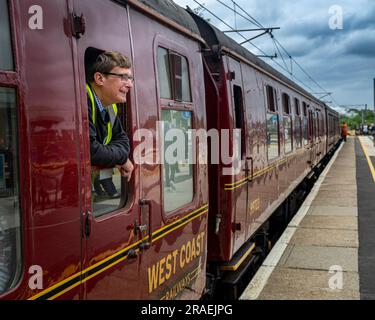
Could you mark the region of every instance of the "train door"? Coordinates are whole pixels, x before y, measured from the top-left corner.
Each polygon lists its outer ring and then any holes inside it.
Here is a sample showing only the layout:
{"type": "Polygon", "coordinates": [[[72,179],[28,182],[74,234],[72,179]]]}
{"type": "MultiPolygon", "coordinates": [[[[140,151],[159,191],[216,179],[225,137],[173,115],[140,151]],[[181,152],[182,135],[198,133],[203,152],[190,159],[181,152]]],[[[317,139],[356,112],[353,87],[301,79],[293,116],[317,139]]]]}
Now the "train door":
{"type": "MultiPolygon", "coordinates": [[[[240,142],[232,142],[235,143],[240,143],[241,151],[241,171],[236,176],[235,181],[245,181],[251,177],[252,171],[252,159],[249,154],[247,140],[246,116],[244,102],[243,83],[241,65],[239,62],[227,56],[228,74],[230,81],[228,81],[230,96],[230,105],[232,106],[233,122],[233,128],[241,130],[240,138],[240,142]]],[[[236,252],[244,243],[246,239],[246,234],[247,216],[249,201],[249,183],[239,183],[233,191],[233,197],[235,204],[235,215],[233,223],[234,236],[233,247],[233,252],[236,252]]]]}
{"type": "MultiPolygon", "coordinates": [[[[139,173],[136,165],[131,181],[127,183],[116,170],[104,170],[96,169],[90,166],[90,150],[88,129],[87,100],[85,89],[85,73],[101,51],[118,51],[131,58],[131,47],[127,8],[111,1],[93,0],[74,0],[71,10],[75,17],[75,40],[73,40],[73,49],[76,54],[79,77],[76,81],[81,98],[83,141],[80,152],[83,164],[81,169],[84,178],[82,190],[83,268],[82,280],[85,292],[85,299],[139,299],[138,280],[139,264],[138,231],[139,193],[137,189],[139,173]],[[108,193],[111,188],[115,188],[120,195],[108,193]],[[110,185],[104,188],[104,181],[110,185]]],[[[135,109],[129,98],[126,105],[117,104],[119,115],[132,145],[132,127],[134,129],[135,109]]],[[[135,96],[132,90],[130,97],[135,96]]]]}

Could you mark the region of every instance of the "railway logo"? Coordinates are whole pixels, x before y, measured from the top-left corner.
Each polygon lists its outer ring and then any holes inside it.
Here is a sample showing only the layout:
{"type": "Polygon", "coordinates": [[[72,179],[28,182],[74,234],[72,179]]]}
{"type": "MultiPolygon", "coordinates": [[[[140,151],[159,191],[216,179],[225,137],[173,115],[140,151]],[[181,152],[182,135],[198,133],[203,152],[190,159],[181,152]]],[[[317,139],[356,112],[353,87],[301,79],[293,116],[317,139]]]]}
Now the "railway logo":
{"type": "MultiPolygon", "coordinates": [[[[149,267],[148,268],[148,273],[149,293],[153,292],[155,289],[171,278],[171,276],[175,275],[178,269],[182,270],[197,258],[201,255],[204,249],[204,242],[205,232],[201,232],[198,236],[184,244],[178,249],[169,254],[165,257],[161,258],[158,262],[149,267]]],[[[191,282],[191,276],[187,276],[183,281],[188,283],[191,282]]],[[[176,289],[175,291],[180,291],[176,289]]]]}

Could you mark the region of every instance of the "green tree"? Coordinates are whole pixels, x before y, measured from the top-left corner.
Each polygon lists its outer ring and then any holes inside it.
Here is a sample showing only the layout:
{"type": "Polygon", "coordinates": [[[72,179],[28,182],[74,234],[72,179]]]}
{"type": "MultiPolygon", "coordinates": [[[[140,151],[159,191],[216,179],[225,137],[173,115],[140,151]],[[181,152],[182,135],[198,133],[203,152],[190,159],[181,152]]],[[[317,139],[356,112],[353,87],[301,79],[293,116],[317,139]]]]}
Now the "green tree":
{"type": "Polygon", "coordinates": [[[373,110],[368,110],[360,109],[362,110],[356,109],[349,109],[348,114],[342,115],[340,115],[340,124],[343,124],[345,121],[348,125],[349,129],[353,129],[358,128],[362,123],[362,115],[363,113],[364,124],[368,124],[369,125],[375,123],[374,118],[374,114],[373,110]]]}

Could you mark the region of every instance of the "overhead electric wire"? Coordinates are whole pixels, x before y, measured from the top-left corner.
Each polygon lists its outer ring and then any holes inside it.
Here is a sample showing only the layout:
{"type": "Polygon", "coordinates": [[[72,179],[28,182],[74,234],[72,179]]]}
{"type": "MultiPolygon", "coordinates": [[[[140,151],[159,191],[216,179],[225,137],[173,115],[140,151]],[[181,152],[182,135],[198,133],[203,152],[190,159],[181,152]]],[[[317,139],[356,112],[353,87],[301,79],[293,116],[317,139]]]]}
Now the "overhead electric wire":
{"type": "MultiPolygon", "coordinates": [[[[196,0],[192,0],[196,3],[203,9],[205,10],[221,22],[226,25],[230,29],[235,31],[235,29],[228,24],[222,19],[215,14],[203,5],[196,0]]],[[[293,76],[295,80],[302,84],[304,86],[312,90],[312,88],[304,82],[295,76],[293,76]]],[[[274,60],[271,60],[283,70],[289,74],[290,74],[289,70],[284,68],[281,64],[274,60]]],[[[266,52],[265,52],[261,49],[252,43],[251,42],[247,42],[250,44],[262,53],[267,56],[268,56],[266,52]]],[[[241,37],[246,40],[248,39],[239,32],[236,33],[241,36],[241,37]]],[[[231,10],[233,9],[231,8],[230,8],[231,10]]]]}
{"type": "MultiPolygon", "coordinates": [[[[234,0],[229,0],[248,16],[246,17],[240,13],[236,11],[232,8],[220,0],[215,0],[224,6],[228,9],[233,11],[241,17],[260,28],[266,28],[262,24],[253,17],[246,11],[234,0]]],[[[276,43],[276,47],[279,46],[287,55],[291,61],[291,65],[294,62],[303,73],[307,76],[309,80],[313,82],[314,84],[325,92],[328,91],[325,89],[311,77],[309,73],[299,64],[276,38],[271,36],[272,40],[276,43]]],[[[288,67],[284,68],[276,61],[272,59],[272,61],[298,81],[313,92],[312,88],[302,81],[296,77],[289,71],[288,67]]],[[[256,46],[252,42],[247,42],[261,52],[266,55],[263,50],[256,46]]],[[[278,49],[277,49],[285,66],[286,63],[282,55],[278,49]]],[[[204,9],[210,12],[205,6],[203,6],[195,0],[194,1],[198,4],[204,9]]],[[[332,100],[339,106],[336,100],[332,96],[332,100]]],[[[223,22],[223,20],[216,16],[215,17],[219,20],[223,22]]],[[[236,32],[244,38],[246,38],[243,35],[238,32],[236,32]]],[[[225,23],[227,26],[229,25],[225,23]]],[[[229,28],[233,29],[232,27],[229,28]]]]}

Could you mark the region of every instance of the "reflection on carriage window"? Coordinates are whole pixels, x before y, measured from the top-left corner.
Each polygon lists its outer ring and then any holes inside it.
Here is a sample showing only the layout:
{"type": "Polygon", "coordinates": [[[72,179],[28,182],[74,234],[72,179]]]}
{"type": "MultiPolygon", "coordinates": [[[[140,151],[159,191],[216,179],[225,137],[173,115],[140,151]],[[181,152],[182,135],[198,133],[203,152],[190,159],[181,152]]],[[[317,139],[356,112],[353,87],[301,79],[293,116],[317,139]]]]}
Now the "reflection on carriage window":
{"type": "Polygon", "coordinates": [[[278,157],[279,155],[279,119],[277,114],[269,113],[267,113],[267,136],[268,160],[270,160],[278,157]]]}
{"type": "Polygon", "coordinates": [[[192,128],[192,112],[188,111],[166,110],[162,110],[162,115],[164,138],[164,154],[163,179],[164,211],[170,212],[187,204],[193,200],[193,175],[192,152],[193,149],[190,131],[192,128]]]}
{"type": "Polygon", "coordinates": [[[284,127],[284,152],[287,153],[291,152],[292,150],[292,125],[291,118],[289,115],[288,117],[284,117],[283,125],[284,127]]]}
{"type": "Polygon", "coordinates": [[[121,176],[119,171],[115,168],[108,168],[110,169],[92,170],[92,203],[93,213],[96,218],[107,213],[112,212],[124,206],[126,202],[127,193],[124,180],[121,176]]]}
{"type": "Polygon", "coordinates": [[[0,87],[0,294],[13,287],[18,277],[21,268],[20,241],[20,215],[19,204],[18,167],[17,119],[16,112],[16,90],[11,88],[6,88],[0,87]]]}
{"type": "Polygon", "coordinates": [[[302,132],[301,125],[302,125],[300,116],[295,116],[294,121],[295,140],[296,149],[297,148],[301,148],[302,146],[302,132]]]}

